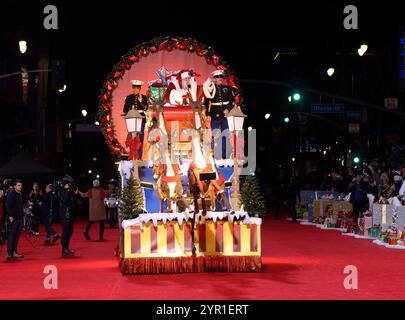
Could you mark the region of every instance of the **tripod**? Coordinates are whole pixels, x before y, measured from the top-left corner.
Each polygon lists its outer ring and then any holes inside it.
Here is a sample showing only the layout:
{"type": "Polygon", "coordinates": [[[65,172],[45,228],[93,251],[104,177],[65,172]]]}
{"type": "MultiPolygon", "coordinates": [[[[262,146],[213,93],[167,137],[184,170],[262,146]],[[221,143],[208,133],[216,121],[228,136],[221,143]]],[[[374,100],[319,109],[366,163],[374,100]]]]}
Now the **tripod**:
{"type": "Polygon", "coordinates": [[[26,239],[30,244],[33,248],[37,248],[34,243],[37,241],[39,233],[38,234],[39,225],[39,221],[37,217],[30,212],[29,212],[24,215],[23,230],[24,233],[25,231],[25,237],[26,239]]]}
{"type": "MultiPolygon", "coordinates": [[[[23,225],[22,230],[19,236],[21,239],[21,237],[25,232],[24,237],[32,247],[36,249],[38,247],[34,244],[38,238],[38,233],[36,232],[38,229],[38,221],[36,217],[30,213],[25,213],[25,214],[23,218],[23,225]]],[[[8,215],[5,217],[4,228],[5,230],[4,235],[4,239],[8,239],[8,235],[11,230],[10,221],[8,215]]],[[[0,251],[2,251],[2,248],[4,244],[4,240],[3,242],[0,242],[0,251]]]]}

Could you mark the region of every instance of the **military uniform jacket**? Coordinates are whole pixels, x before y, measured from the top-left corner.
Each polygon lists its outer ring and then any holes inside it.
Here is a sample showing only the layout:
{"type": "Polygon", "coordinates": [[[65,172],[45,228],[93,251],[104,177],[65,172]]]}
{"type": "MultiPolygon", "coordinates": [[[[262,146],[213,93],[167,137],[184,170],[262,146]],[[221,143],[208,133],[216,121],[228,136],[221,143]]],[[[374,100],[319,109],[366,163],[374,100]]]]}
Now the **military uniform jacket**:
{"type": "Polygon", "coordinates": [[[147,109],[148,101],[146,96],[141,94],[141,101],[139,101],[139,95],[131,94],[132,95],[128,95],[125,100],[125,104],[123,109],[123,113],[126,114],[131,110],[134,105],[134,107],[135,109],[144,111],[145,110],[147,109]]]}
{"type": "Polygon", "coordinates": [[[206,104],[207,116],[211,116],[211,119],[216,120],[222,120],[225,118],[224,111],[226,108],[229,112],[232,109],[234,100],[237,94],[237,90],[231,86],[223,85],[216,85],[215,96],[211,99],[207,99],[206,104]]]}

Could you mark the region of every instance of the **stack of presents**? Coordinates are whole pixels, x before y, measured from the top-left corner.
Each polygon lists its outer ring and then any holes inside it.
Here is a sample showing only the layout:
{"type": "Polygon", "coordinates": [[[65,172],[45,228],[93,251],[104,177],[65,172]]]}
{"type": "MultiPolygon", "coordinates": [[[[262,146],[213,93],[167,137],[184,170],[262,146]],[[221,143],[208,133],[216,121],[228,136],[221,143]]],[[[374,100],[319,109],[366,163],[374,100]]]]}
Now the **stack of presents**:
{"type": "Polygon", "coordinates": [[[405,206],[398,206],[387,204],[374,203],[370,211],[365,212],[358,220],[356,225],[354,221],[351,202],[341,200],[338,193],[323,191],[312,191],[306,190],[301,192],[301,202],[299,208],[297,209],[298,217],[305,221],[311,222],[318,225],[321,224],[325,228],[330,228],[345,229],[347,233],[353,233],[362,237],[375,238],[384,243],[392,245],[404,245],[405,231],[405,206]]]}
{"type": "Polygon", "coordinates": [[[301,201],[300,205],[296,212],[299,219],[317,224],[324,224],[331,228],[342,228],[348,225],[352,216],[352,207],[349,202],[341,200],[338,192],[322,191],[315,191],[305,190],[300,193],[301,201]]]}
{"type": "Polygon", "coordinates": [[[396,206],[388,204],[373,204],[373,222],[375,228],[379,227],[379,229],[376,229],[374,235],[383,243],[391,245],[404,245],[405,225],[405,206],[396,206]]]}

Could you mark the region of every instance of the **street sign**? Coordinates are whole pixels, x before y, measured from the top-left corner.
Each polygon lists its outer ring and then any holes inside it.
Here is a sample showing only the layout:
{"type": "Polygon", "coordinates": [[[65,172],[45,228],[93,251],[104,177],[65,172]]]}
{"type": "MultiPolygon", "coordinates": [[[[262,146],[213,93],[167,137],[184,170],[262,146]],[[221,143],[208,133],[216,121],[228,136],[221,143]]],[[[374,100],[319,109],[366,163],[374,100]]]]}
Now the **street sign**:
{"type": "Polygon", "coordinates": [[[340,113],[344,113],[344,108],[345,110],[344,104],[324,104],[318,103],[320,104],[311,104],[311,113],[335,113],[333,114],[340,113]]]}
{"type": "Polygon", "coordinates": [[[360,133],[360,124],[358,123],[350,123],[348,126],[348,132],[351,133],[360,133]]]}
{"type": "Polygon", "coordinates": [[[397,110],[398,108],[398,98],[385,98],[384,101],[384,106],[386,109],[393,110],[397,110]]]}
{"type": "Polygon", "coordinates": [[[399,89],[401,92],[405,91],[405,26],[401,26],[399,29],[398,49],[399,59],[399,89]]]}
{"type": "Polygon", "coordinates": [[[349,110],[351,111],[346,111],[345,113],[345,117],[348,119],[361,119],[362,115],[362,112],[357,110],[349,110]]]}

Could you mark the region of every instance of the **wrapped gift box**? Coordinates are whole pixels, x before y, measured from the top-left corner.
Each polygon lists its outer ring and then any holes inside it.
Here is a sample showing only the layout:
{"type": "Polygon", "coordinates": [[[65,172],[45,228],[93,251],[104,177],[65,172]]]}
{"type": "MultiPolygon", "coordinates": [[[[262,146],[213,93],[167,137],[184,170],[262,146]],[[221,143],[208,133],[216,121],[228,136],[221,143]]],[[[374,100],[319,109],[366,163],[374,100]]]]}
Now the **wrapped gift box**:
{"type": "Polygon", "coordinates": [[[149,87],[151,98],[154,100],[161,100],[163,99],[166,92],[167,88],[166,86],[152,86],[150,87],[149,87]]]}
{"type": "Polygon", "coordinates": [[[399,206],[395,209],[397,209],[397,215],[396,226],[399,230],[403,230],[405,226],[405,206],[399,206]]]}
{"type": "Polygon", "coordinates": [[[307,211],[305,207],[300,206],[296,209],[297,215],[297,219],[303,219],[304,217],[304,213],[307,211]]]}
{"type": "Polygon", "coordinates": [[[397,238],[393,238],[389,237],[388,240],[388,244],[392,245],[396,245],[398,244],[398,240],[397,238]]]}
{"type": "Polygon", "coordinates": [[[325,218],[324,222],[324,226],[327,228],[336,228],[336,219],[335,219],[331,216],[329,216],[325,218]]]}
{"type": "Polygon", "coordinates": [[[343,216],[343,214],[351,213],[353,209],[351,203],[347,201],[339,200],[334,200],[332,204],[333,208],[333,214],[335,218],[342,218],[343,216]]]}
{"type": "Polygon", "coordinates": [[[313,203],[309,203],[311,204],[308,204],[307,208],[307,212],[308,220],[309,222],[313,221],[313,203]]]}
{"type": "Polygon", "coordinates": [[[347,233],[355,233],[359,231],[358,226],[354,223],[353,219],[349,219],[346,223],[344,227],[342,225],[342,228],[346,228],[347,229],[347,233]]]}
{"type": "Polygon", "coordinates": [[[325,191],[315,191],[315,199],[318,200],[327,198],[331,200],[333,199],[337,199],[339,196],[340,195],[339,192],[325,191]]]}
{"type": "Polygon", "coordinates": [[[299,203],[303,206],[307,207],[308,205],[309,204],[313,202],[314,199],[315,201],[315,191],[307,190],[304,190],[300,191],[300,196],[301,202],[299,203]]]}
{"type": "Polygon", "coordinates": [[[361,236],[368,236],[368,231],[369,230],[360,228],[356,230],[355,229],[355,233],[361,236]]]}
{"type": "Polygon", "coordinates": [[[313,203],[313,216],[314,218],[323,217],[328,215],[328,210],[332,210],[333,213],[333,201],[331,200],[321,199],[323,200],[314,200],[313,203]]]}
{"type": "Polygon", "coordinates": [[[395,208],[393,205],[379,204],[375,204],[374,203],[372,212],[373,214],[373,223],[376,224],[380,225],[382,230],[385,231],[392,223],[392,215],[394,212],[395,208]]]}
{"type": "Polygon", "coordinates": [[[307,214],[304,217],[305,220],[312,221],[313,219],[313,204],[312,204],[315,199],[315,191],[309,190],[302,190],[300,193],[301,202],[299,203],[303,206],[305,206],[307,214]]]}
{"type": "Polygon", "coordinates": [[[360,228],[364,230],[372,228],[373,224],[373,218],[370,216],[364,216],[358,219],[358,224],[360,228]]]}
{"type": "Polygon", "coordinates": [[[368,229],[368,235],[369,237],[378,238],[381,231],[381,230],[380,226],[373,226],[373,227],[368,229]]]}

